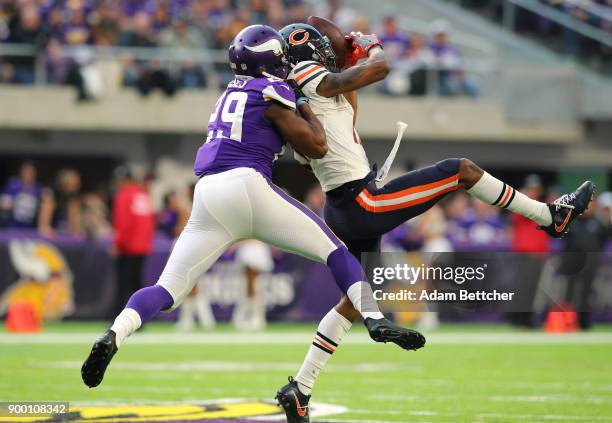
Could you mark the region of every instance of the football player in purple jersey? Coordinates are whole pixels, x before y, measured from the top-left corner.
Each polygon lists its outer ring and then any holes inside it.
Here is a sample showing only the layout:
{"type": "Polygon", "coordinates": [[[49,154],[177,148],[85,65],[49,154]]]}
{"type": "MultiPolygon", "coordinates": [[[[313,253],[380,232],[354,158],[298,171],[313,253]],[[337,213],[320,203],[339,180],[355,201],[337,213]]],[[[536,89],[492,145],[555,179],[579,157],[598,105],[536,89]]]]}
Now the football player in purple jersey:
{"type": "Polygon", "coordinates": [[[90,388],[100,384],[108,365],[125,338],[161,311],[170,311],[179,306],[200,278],[229,246],[242,239],[257,239],[284,250],[327,264],[338,286],[367,322],[377,322],[369,325],[370,337],[379,342],[393,342],[409,350],[424,346],[425,340],[418,332],[400,327],[385,319],[379,310],[360,263],[318,216],[271,182],[272,164],[288,141],[295,150],[308,157],[321,158],[327,153],[325,130],[310,109],[307,98],[296,98],[294,90],[284,81],[289,72],[289,64],[285,56],[286,44],[278,32],[265,25],[253,25],[242,30],[235,38],[229,48],[229,63],[236,76],[219,99],[210,118],[206,141],[197,153],[194,168],[200,178],[195,188],[192,214],[177,241],[156,285],[144,288],[134,293],[111,327],[95,343],[81,370],[83,381],[90,388]]]}

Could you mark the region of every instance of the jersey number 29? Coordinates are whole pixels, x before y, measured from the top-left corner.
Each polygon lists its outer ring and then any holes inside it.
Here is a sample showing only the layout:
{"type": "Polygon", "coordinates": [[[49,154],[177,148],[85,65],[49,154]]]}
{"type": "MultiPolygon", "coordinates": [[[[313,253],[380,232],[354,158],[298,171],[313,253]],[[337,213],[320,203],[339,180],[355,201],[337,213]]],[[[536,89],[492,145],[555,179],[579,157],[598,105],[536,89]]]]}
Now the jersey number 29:
{"type": "Polygon", "coordinates": [[[242,132],[244,111],[248,98],[248,93],[241,91],[235,91],[228,94],[227,92],[222,95],[217,102],[209,120],[209,124],[215,124],[216,130],[209,130],[206,142],[219,138],[224,138],[239,142],[242,142],[242,132]]]}

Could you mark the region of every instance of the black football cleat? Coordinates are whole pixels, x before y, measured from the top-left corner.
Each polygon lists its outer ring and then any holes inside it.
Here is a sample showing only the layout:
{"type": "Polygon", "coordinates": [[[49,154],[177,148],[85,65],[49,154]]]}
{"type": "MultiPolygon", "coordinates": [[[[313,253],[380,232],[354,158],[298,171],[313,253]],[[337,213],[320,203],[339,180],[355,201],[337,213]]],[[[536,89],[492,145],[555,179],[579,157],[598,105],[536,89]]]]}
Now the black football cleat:
{"type": "Polygon", "coordinates": [[[385,318],[379,319],[365,318],[364,323],[368,330],[370,337],[377,342],[392,342],[404,349],[409,350],[416,350],[423,347],[425,345],[426,341],[425,337],[420,333],[414,330],[401,327],[402,326],[397,325],[385,318]]]}
{"type": "Polygon", "coordinates": [[[309,404],[310,396],[305,395],[299,390],[297,382],[291,377],[289,377],[289,383],[278,390],[275,399],[277,399],[279,406],[282,407],[286,415],[287,421],[289,423],[309,423],[310,421],[309,404]]]}
{"type": "Polygon", "coordinates": [[[116,345],[116,336],[115,332],[109,329],[97,340],[95,342],[89,355],[82,366],[81,371],[82,378],[85,384],[91,388],[98,386],[102,381],[107,367],[118,349],[116,345]]]}
{"type": "Polygon", "coordinates": [[[544,231],[554,238],[562,238],[568,232],[570,224],[574,219],[582,214],[589,206],[592,200],[595,187],[592,181],[586,181],[572,193],[565,194],[552,203],[548,205],[553,220],[552,224],[545,227],[540,225],[538,228],[544,231]]]}

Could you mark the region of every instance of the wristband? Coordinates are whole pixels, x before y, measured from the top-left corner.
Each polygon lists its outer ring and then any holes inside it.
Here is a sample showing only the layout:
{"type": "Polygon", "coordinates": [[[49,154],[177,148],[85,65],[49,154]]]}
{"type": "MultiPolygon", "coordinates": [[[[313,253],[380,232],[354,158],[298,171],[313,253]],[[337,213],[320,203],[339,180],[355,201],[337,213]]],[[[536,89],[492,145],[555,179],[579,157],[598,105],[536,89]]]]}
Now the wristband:
{"type": "Polygon", "coordinates": [[[303,104],[308,104],[309,102],[309,101],[308,97],[299,97],[296,101],[296,106],[298,107],[303,104]]]}

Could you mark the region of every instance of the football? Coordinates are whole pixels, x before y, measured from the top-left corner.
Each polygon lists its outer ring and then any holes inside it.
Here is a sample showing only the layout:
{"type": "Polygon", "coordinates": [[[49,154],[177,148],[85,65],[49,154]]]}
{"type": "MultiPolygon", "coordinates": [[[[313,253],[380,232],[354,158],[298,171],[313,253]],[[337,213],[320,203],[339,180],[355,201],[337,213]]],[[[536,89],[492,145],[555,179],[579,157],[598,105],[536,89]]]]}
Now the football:
{"type": "Polygon", "coordinates": [[[317,16],[309,16],[306,22],[318,29],[321,33],[329,38],[332,47],[337,56],[336,63],[340,68],[344,68],[346,64],[351,51],[350,50],[348,42],[345,40],[344,35],[337,25],[336,25],[331,21],[325,18],[317,16]]]}

